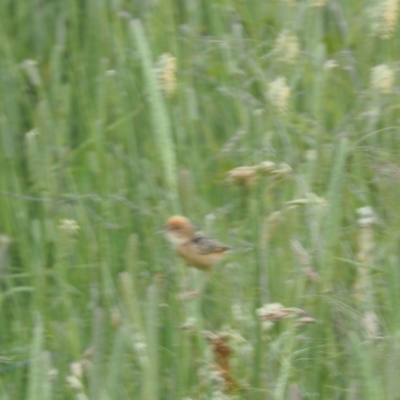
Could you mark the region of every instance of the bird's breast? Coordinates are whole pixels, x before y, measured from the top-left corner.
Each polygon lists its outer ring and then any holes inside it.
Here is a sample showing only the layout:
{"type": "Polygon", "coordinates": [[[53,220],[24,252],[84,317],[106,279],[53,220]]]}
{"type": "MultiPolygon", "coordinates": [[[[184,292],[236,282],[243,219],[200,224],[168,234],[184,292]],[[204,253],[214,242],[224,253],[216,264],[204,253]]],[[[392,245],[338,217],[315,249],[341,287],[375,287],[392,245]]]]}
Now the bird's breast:
{"type": "Polygon", "coordinates": [[[186,260],[188,264],[200,269],[209,269],[213,265],[220,261],[224,255],[222,252],[216,253],[201,254],[193,243],[188,243],[176,247],[176,250],[179,255],[186,260]]]}

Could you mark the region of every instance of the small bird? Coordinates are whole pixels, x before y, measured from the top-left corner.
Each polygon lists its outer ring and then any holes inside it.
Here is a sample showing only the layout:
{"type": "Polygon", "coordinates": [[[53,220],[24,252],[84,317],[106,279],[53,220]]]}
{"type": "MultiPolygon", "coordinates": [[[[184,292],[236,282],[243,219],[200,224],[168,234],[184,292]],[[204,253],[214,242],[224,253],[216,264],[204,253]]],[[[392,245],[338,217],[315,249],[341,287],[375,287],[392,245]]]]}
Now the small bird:
{"type": "Polygon", "coordinates": [[[233,250],[232,247],[225,245],[214,239],[203,236],[201,233],[196,232],[192,224],[188,218],[177,215],[168,219],[165,225],[164,233],[178,254],[190,265],[202,270],[208,270],[215,264],[221,260],[228,251],[233,250]]]}

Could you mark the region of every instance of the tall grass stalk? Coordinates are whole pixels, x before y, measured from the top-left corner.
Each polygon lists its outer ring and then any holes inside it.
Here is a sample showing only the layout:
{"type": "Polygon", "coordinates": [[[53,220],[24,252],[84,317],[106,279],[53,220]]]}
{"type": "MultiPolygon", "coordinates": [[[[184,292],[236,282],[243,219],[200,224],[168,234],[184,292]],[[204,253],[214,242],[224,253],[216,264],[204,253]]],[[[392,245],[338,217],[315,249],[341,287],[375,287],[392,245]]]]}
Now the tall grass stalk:
{"type": "Polygon", "coordinates": [[[142,65],[142,70],[145,80],[152,118],[152,123],[154,134],[154,141],[159,151],[165,182],[175,209],[177,212],[177,172],[175,151],[168,112],[160,88],[158,87],[154,69],[154,65],[148,41],[141,20],[132,20],[130,24],[142,65]]]}
{"type": "Polygon", "coordinates": [[[159,389],[160,391],[159,383],[160,379],[159,370],[159,337],[158,330],[159,332],[158,309],[158,290],[156,285],[153,285],[148,288],[148,294],[146,312],[146,331],[148,351],[148,360],[144,378],[142,399],[155,400],[159,398],[159,389]]]}
{"type": "Polygon", "coordinates": [[[50,372],[51,366],[51,352],[44,350],[44,334],[42,322],[40,315],[37,313],[31,346],[30,353],[29,375],[27,395],[27,400],[33,400],[41,398],[45,400],[52,398],[52,385],[50,372]]]}
{"type": "Polygon", "coordinates": [[[396,400],[399,392],[400,304],[399,298],[400,186],[400,109],[398,105],[400,34],[398,1],[298,0],[108,1],[1,0],[0,11],[0,400],[112,400],[164,400],[313,399],[354,400],[359,398],[396,400]],[[200,296],[194,300],[182,299],[183,265],[163,237],[156,234],[171,213],[182,213],[197,223],[199,229],[229,245],[250,250],[233,252],[214,268],[200,296]],[[256,310],[272,303],[303,310],[307,324],[299,326],[293,317],[263,321],[256,310]],[[153,69],[160,59],[169,63],[170,84],[166,93],[153,69]],[[375,224],[362,231],[357,209],[371,208],[376,216],[375,224]],[[239,182],[226,178],[237,169],[251,172],[251,179],[239,182]],[[227,345],[216,348],[205,337],[224,337],[227,345]],[[227,376],[236,390],[226,391],[227,376]]]}

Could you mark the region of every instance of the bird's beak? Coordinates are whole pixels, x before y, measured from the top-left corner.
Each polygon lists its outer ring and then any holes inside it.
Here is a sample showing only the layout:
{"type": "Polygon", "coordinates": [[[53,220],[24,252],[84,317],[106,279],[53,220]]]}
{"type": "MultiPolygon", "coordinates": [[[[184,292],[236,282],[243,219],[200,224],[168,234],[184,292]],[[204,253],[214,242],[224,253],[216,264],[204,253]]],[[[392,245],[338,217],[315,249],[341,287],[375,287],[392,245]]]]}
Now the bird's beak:
{"type": "Polygon", "coordinates": [[[156,234],[164,234],[166,231],[166,229],[164,228],[158,231],[156,231],[156,234]]]}

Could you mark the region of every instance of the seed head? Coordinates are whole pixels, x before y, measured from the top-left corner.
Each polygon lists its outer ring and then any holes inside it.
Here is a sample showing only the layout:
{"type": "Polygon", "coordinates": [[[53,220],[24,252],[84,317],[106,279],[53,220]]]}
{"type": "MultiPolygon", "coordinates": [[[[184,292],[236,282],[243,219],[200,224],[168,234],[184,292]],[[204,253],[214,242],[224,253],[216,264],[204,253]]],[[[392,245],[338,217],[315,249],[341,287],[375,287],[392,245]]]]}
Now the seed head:
{"type": "Polygon", "coordinates": [[[255,183],[257,179],[257,166],[242,166],[233,169],[228,172],[227,182],[234,185],[237,184],[242,184],[249,187],[255,183]]]}
{"type": "Polygon", "coordinates": [[[78,232],[80,228],[76,221],[71,219],[61,219],[58,227],[59,229],[68,233],[73,234],[78,232]]]}
{"type": "Polygon", "coordinates": [[[384,94],[391,93],[394,81],[394,71],[386,64],[381,64],[372,68],[371,75],[371,87],[377,91],[384,94]]]}
{"type": "Polygon", "coordinates": [[[329,70],[338,67],[338,64],[336,60],[332,59],[329,59],[325,61],[323,67],[325,70],[329,70]]]}
{"type": "Polygon", "coordinates": [[[273,52],[277,55],[279,60],[285,62],[289,64],[294,64],[296,61],[300,53],[300,48],[298,40],[296,36],[287,31],[284,31],[280,33],[275,41],[274,48],[273,52]]]}
{"type": "Polygon", "coordinates": [[[69,387],[73,389],[78,391],[83,390],[83,385],[80,379],[73,375],[70,375],[66,377],[66,381],[69,387]]]}
{"type": "Polygon", "coordinates": [[[175,94],[177,85],[176,82],[176,58],[169,54],[165,53],[160,56],[155,66],[155,70],[158,81],[159,87],[166,97],[170,97],[175,94]]]}
{"type": "Polygon", "coordinates": [[[274,162],[270,161],[263,161],[265,162],[261,162],[258,166],[259,171],[263,174],[268,175],[273,174],[276,169],[276,165],[274,162]]]}
{"type": "Polygon", "coordinates": [[[358,223],[361,227],[371,226],[373,224],[377,223],[378,220],[376,215],[373,209],[369,206],[365,206],[365,207],[358,208],[356,211],[359,216],[358,223]]]}
{"type": "Polygon", "coordinates": [[[267,96],[272,105],[279,113],[284,114],[288,111],[288,104],[291,92],[287,84],[285,77],[280,77],[275,80],[269,83],[268,86],[267,96]]]}
{"type": "Polygon", "coordinates": [[[399,0],[381,0],[376,2],[376,5],[370,9],[370,16],[372,20],[372,29],[373,33],[382,39],[389,39],[392,37],[396,27],[398,15],[399,7],[399,0]]]}

